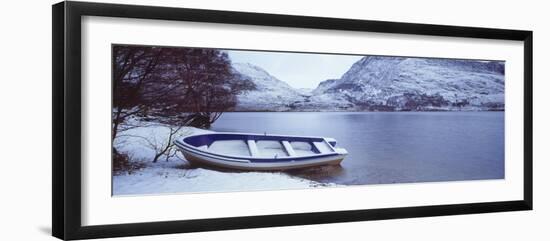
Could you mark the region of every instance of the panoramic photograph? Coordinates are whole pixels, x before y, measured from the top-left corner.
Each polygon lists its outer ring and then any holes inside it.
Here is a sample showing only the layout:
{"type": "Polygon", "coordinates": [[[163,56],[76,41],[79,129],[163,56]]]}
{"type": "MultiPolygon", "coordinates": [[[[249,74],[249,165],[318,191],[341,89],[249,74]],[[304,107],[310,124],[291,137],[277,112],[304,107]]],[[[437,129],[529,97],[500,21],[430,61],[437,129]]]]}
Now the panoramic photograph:
{"type": "Polygon", "coordinates": [[[274,190],[343,187],[349,186],[504,179],[505,62],[497,60],[457,59],[407,56],[393,56],[290,52],[112,44],[112,140],[112,196],[274,190]]]}

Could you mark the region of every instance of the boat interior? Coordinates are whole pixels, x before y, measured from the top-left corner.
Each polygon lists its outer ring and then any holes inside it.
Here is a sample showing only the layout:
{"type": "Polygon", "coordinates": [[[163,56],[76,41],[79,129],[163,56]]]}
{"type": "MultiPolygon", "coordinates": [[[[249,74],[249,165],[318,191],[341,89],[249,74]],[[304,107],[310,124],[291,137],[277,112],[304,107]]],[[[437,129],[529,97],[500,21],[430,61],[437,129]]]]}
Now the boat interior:
{"type": "Polygon", "coordinates": [[[291,157],[294,156],[307,156],[321,154],[334,153],[333,147],[325,139],[321,138],[291,137],[268,136],[254,135],[221,135],[206,135],[184,138],[185,142],[201,150],[223,155],[266,158],[291,157]]]}

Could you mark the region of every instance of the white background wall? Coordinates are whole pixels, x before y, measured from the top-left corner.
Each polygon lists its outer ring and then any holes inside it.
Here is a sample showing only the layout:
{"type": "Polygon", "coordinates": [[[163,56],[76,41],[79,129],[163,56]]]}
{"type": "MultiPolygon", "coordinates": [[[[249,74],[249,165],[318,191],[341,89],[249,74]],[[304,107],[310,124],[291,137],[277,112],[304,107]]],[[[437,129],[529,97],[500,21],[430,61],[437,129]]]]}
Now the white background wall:
{"type": "MultiPolygon", "coordinates": [[[[502,240],[549,240],[550,200],[550,166],[546,136],[550,134],[550,120],[547,106],[550,102],[549,79],[545,74],[550,62],[546,54],[550,54],[550,19],[545,1],[477,1],[473,0],[450,1],[406,0],[364,1],[342,0],[335,1],[295,0],[248,1],[244,0],[192,0],[186,1],[166,0],[114,1],[109,2],[180,6],[184,7],[303,15],[456,25],[534,30],[534,36],[534,194],[535,211],[422,218],[275,228],[124,238],[116,240],[223,240],[231,239],[250,240],[293,240],[297,239],[338,240],[502,240]]],[[[0,12],[0,110],[0,240],[55,240],[48,234],[51,230],[51,5],[54,1],[27,0],[3,3],[0,12]]]]}

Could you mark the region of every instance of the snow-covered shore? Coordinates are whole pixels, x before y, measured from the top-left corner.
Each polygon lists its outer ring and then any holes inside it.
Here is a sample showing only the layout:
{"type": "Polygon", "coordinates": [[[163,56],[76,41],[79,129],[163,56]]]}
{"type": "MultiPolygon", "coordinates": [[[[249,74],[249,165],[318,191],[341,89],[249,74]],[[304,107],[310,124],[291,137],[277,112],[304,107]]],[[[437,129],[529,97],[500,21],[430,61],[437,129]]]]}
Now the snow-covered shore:
{"type": "MultiPolygon", "coordinates": [[[[152,159],[155,153],[151,147],[151,143],[162,145],[170,131],[169,127],[165,126],[152,124],[127,131],[114,143],[118,151],[128,154],[134,164],[139,164],[140,169],[127,172],[114,174],[112,180],[113,195],[129,195],[152,194],[212,192],[251,191],[264,190],[293,189],[329,186],[329,185],[291,176],[285,173],[277,172],[225,172],[201,168],[192,168],[180,153],[166,161],[164,157],[153,163],[152,159]]],[[[211,131],[189,127],[181,128],[178,135],[182,136],[199,133],[205,133],[211,131]]]]}
{"type": "Polygon", "coordinates": [[[162,161],[150,165],[131,174],[117,175],[113,176],[113,195],[165,194],[172,193],[222,192],[243,191],[271,190],[305,188],[321,186],[319,183],[303,179],[292,177],[286,174],[282,173],[248,172],[222,172],[201,168],[189,169],[186,163],[182,161],[172,161],[166,162],[162,161]]]}

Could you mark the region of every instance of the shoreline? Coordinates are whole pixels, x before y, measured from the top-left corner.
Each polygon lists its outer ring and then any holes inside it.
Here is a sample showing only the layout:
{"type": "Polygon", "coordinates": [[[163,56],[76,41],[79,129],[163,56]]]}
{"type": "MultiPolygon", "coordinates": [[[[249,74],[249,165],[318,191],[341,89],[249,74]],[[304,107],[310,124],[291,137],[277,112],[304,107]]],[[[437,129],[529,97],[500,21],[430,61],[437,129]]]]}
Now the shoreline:
{"type": "MultiPolygon", "coordinates": [[[[169,158],[169,162],[161,159],[154,164],[151,160],[155,153],[135,136],[140,136],[157,140],[169,127],[161,126],[148,126],[130,130],[124,138],[117,140],[118,149],[132,156],[131,162],[135,164],[142,164],[141,168],[116,174],[112,172],[112,196],[171,194],[183,194],[217,192],[256,191],[314,188],[332,186],[337,186],[336,184],[319,182],[300,177],[294,176],[284,172],[239,172],[223,171],[191,166],[187,160],[181,156],[169,158]],[[133,143],[125,146],[121,143],[133,143]]],[[[191,127],[184,127],[182,136],[200,133],[210,133],[214,131],[191,127]]]]}

